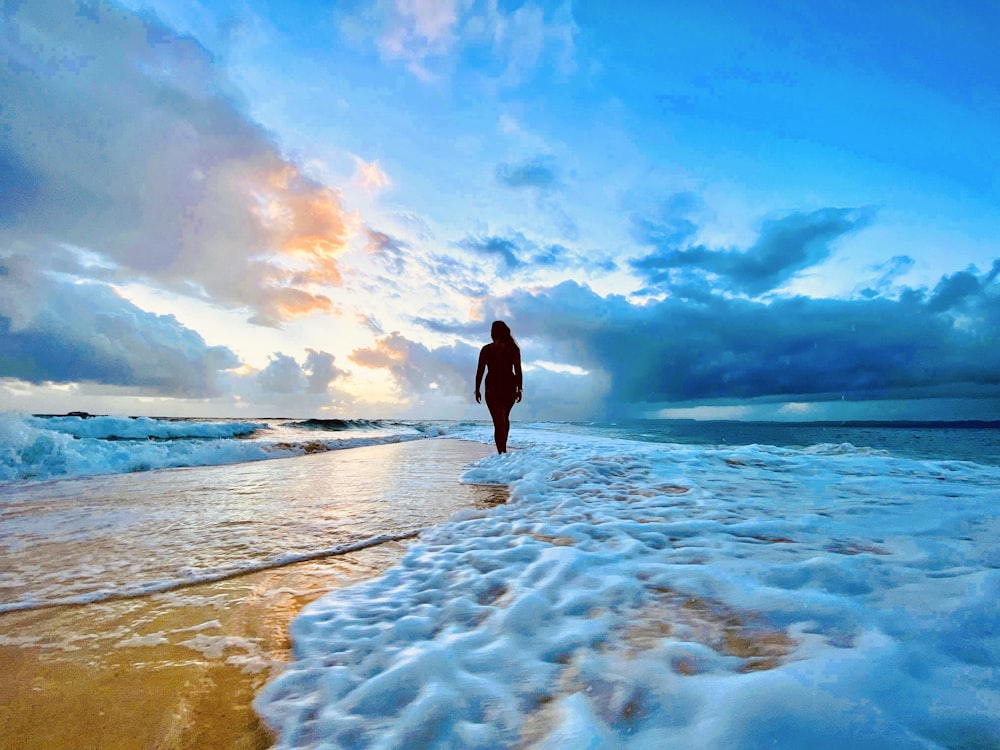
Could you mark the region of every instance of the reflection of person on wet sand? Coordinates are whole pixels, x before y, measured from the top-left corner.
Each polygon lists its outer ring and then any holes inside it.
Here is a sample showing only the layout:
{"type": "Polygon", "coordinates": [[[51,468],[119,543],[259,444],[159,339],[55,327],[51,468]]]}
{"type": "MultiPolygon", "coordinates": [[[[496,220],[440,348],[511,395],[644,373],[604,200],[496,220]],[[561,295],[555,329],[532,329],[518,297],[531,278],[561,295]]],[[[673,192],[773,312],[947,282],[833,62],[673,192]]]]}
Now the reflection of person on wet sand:
{"type": "Polygon", "coordinates": [[[512,336],[509,327],[502,321],[494,321],[491,330],[492,343],[485,345],[480,352],[475,382],[475,398],[477,403],[481,403],[480,385],[485,371],[486,375],[486,402],[494,424],[495,443],[498,453],[506,453],[510,425],[509,416],[515,402],[520,402],[522,395],[522,378],[520,350],[512,336]]]}

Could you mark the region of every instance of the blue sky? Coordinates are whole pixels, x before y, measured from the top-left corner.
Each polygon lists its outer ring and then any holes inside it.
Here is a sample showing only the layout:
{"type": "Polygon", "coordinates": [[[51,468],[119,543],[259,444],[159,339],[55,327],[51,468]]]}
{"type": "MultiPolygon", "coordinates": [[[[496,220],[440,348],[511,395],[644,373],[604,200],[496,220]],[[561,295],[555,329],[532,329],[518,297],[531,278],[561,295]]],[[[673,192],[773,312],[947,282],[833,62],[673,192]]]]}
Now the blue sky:
{"type": "Polygon", "coordinates": [[[1000,150],[1000,67],[994,42],[1000,9],[995,3],[600,2],[502,3],[495,0],[388,0],[373,2],[30,1],[0,8],[0,409],[221,416],[486,417],[471,398],[476,356],[494,318],[506,319],[522,346],[526,370],[521,419],[580,419],[656,415],[754,419],[1000,419],[1000,150]]]}

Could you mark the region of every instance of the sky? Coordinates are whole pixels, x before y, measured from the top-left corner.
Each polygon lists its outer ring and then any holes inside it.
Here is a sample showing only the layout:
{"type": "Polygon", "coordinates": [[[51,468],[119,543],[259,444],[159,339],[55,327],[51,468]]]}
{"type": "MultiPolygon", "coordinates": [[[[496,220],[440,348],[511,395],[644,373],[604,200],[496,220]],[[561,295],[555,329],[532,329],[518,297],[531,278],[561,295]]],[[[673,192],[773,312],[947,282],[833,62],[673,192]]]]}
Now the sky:
{"type": "Polygon", "coordinates": [[[994,44],[1000,5],[988,1],[784,2],[377,0],[372,2],[225,0],[6,0],[0,14],[0,411],[211,417],[488,419],[472,397],[478,353],[495,319],[507,321],[522,350],[525,393],[514,420],[618,419],[638,417],[804,420],[879,419],[1000,419],[1000,57],[994,44]]]}

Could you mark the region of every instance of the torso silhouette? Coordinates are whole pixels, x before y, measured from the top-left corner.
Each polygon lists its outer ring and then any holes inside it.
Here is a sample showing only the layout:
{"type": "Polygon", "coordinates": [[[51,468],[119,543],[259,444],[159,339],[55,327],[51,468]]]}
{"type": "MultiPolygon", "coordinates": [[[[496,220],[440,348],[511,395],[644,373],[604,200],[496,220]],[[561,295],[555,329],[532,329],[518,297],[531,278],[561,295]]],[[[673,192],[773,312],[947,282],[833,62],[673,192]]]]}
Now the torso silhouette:
{"type": "Polygon", "coordinates": [[[497,398],[513,398],[516,386],[515,366],[516,360],[516,352],[510,345],[500,342],[494,342],[484,346],[480,355],[487,366],[486,381],[486,398],[490,400],[497,398]]]}

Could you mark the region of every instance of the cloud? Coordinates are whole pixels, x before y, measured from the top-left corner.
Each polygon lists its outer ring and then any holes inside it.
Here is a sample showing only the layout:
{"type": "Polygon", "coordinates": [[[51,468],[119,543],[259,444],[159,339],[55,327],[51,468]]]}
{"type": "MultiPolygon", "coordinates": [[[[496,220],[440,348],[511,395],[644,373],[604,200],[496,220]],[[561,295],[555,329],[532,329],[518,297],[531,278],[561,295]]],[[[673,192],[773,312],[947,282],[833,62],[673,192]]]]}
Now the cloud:
{"type": "Polygon", "coordinates": [[[0,51],[7,61],[0,69],[0,83],[7,101],[18,105],[0,108],[0,128],[5,134],[0,159],[13,176],[0,203],[0,242],[31,247],[36,257],[51,254],[63,242],[102,254],[125,273],[183,294],[195,294],[224,306],[249,309],[254,323],[269,324],[334,308],[323,288],[341,283],[340,256],[355,229],[355,219],[343,210],[339,193],[305,176],[297,166],[285,160],[270,135],[246,116],[241,102],[207,50],[194,40],[177,34],[147,13],[140,16],[100,0],[83,7],[68,0],[41,0],[4,9],[7,31],[0,40],[0,51]]]}
{"type": "Polygon", "coordinates": [[[296,359],[280,352],[273,354],[268,365],[256,375],[256,381],[264,393],[289,395],[296,394],[327,394],[330,384],[347,374],[334,365],[334,357],[329,353],[308,349],[305,362],[300,366],[296,359]]]}
{"type": "Polygon", "coordinates": [[[385,190],[392,187],[392,181],[388,175],[381,167],[378,161],[366,162],[359,158],[355,157],[356,164],[358,172],[358,180],[363,187],[373,192],[385,190]]]}
{"type": "Polygon", "coordinates": [[[459,294],[474,299],[479,299],[486,296],[489,292],[489,282],[482,280],[487,276],[476,263],[471,264],[447,254],[435,253],[427,256],[423,263],[428,276],[433,282],[437,288],[447,288],[455,291],[459,294]]]}
{"type": "Polygon", "coordinates": [[[306,379],[296,360],[292,357],[279,352],[271,356],[269,364],[257,374],[257,380],[262,390],[269,393],[286,394],[298,393],[305,390],[306,379]]]}
{"type": "Polygon", "coordinates": [[[365,247],[367,254],[377,258],[389,271],[397,276],[402,276],[406,273],[408,244],[385,233],[367,227],[365,231],[367,239],[365,247]]]}
{"type": "MultiPolygon", "coordinates": [[[[365,250],[387,273],[356,279],[366,295],[374,295],[382,299],[391,296],[398,298],[420,296],[431,298],[439,296],[446,290],[451,290],[462,296],[476,299],[487,296],[489,289],[480,260],[500,253],[500,263],[504,264],[509,259],[503,257],[502,238],[495,238],[496,245],[490,246],[491,239],[469,239],[457,245],[469,251],[476,257],[473,262],[449,253],[432,252],[421,248],[418,237],[417,247],[388,233],[370,227],[365,229],[366,239],[365,250]]],[[[367,307],[371,307],[371,298],[366,296],[367,307]]],[[[521,263],[512,255],[509,260],[521,263]]]]}
{"type": "Polygon", "coordinates": [[[334,365],[335,357],[330,353],[308,349],[306,360],[302,369],[308,376],[306,392],[313,394],[321,394],[326,393],[333,382],[346,376],[347,372],[334,365]]]}
{"type": "Polygon", "coordinates": [[[664,201],[655,211],[648,215],[636,213],[630,217],[633,238],[641,245],[650,245],[664,251],[676,250],[680,245],[695,235],[699,228],[690,216],[703,208],[700,197],[692,193],[676,193],[664,201]]]}
{"type": "Polygon", "coordinates": [[[878,274],[874,281],[860,289],[860,294],[866,297],[887,296],[892,295],[896,288],[895,281],[910,271],[915,265],[914,259],[905,255],[898,255],[886,262],[878,265],[872,269],[878,274]]]}
{"type": "Polygon", "coordinates": [[[459,247],[473,254],[484,258],[497,259],[500,266],[507,270],[513,270],[524,266],[525,262],[521,256],[526,253],[524,246],[527,242],[523,235],[517,234],[509,238],[497,236],[468,237],[457,243],[459,247]]]}
{"type": "Polygon", "coordinates": [[[96,282],[78,283],[67,277],[40,270],[32,259],[10,255],[0,258],[0,374],[35,384],[83,382],[136,387],[149,394],[203,398],[219,394],[218,379],[222,371],[239,366],[237,356],[226,347],[208,346],[199,334],[183,326],[172,316],[146,313],[118,295],[110,285],[96,282]]]}
{"type": "MultiPolygon", "coordinates": [[[[355,350],[350,359],[360,366],[388,371],[400,393],[407,397],[414,409],[438,407],[450,402],[450,407],[471,416],[478,411],[481,418],[488,418],[485,407],[474,404],[472,397],[479,348],[460,341],[450,345],[431,348],[413,341],[397,332],[379,339],[373,347],[355,350]]],[[[525,401],[516,407],[515,417],[519,419],[575,419],[584,418],[600,411],[608,386],[608,377],[600,372],[582,375],[556,371],[544,366],[535,366],[525,358],[525,401]]],[[[488,324],[466,324],[426,321],[429,327],[444,331],[488,338],[488,324]]],[[[521,345],[526,357],[533,356],[521,345]]]]}
{"type": "Polygon", "coordinates": [[[942,278],[935,288],[932,296],[927,305],[928,312],[943,312],[952,310],[961,309],[971,304],[982,303],[985,279],[981,280],[976,274],[975,269],[961,272],[942,278]]]}
{"type": "Polygon", "coordinates": [[[357,365],[371,369],[385,369],[390,373],[401,393],[417,397],[435,390],[445,393],[471,393],[478,351],[469,345],[460,342],[453,345],[432,350],[424,345],[409,339],[397,332],[378,338],[373,347],[356,349],[348,358],[357,365]]]}
{"type": "Polygon", "coordinates": [[[797,400],[917,398],[935,396],[1000,395],[1000,289],[986,276],[965,272],[943,279],[931,296],[912,290],[895,300],[882,298],[853,300],[790,298],[766,302],[712,296],[697,304],[672,297],[638,306],[617,295],[602,297],[573,281],[535,292],[522,291],[488,302],[486,318],[505,315],[514,330],[549,353],[546,358],[608,375],[607,409],[611,411],[640,404],[765,398],[797,400]]]}
{"type": "Polygon", "coordinates": [[[531,257],[531,261],[532,265],[564,268],[574,261],[572,251],[564,246],[557,244],[552,244],[542,249],[531,257]]]}
{"type": "Polygon", "coordinates": [[[455,59],[464,54],[473,54],[481,64],[485,60],[492,62],[492,80],[506,86],[517,85],[546,64],[563,77],[575,72],[575,38],[579,30],[573,21],[570,3],[564,3],[548,13],[532,1],[509,9],[500,7],[494,0],[378,0],[373,6],[355,15],[340,15],[340,30],[349,40],[373,43],[383,61],[402,65],[413,75],[425,83],[436,82],[456,68],[455,59]]]}
{"type": "MultiPolygon", "coordinates": [[[[460,341],[450,345],[431,348],[413,341],[396,332],[378,340],[374,347],[356,350],[351,356],[351,360],[364,367],[387,370],[399,391],[418,408],[431,393],[439,399],[438,406],[450,400],[453,408],[460,408],[470,417],[478,409],[482,418],[487,418],[484,407],[477,407],[471,399],[480,348],[460,341]]],[[[555,370],[552,366],[532,363],[546,349],[521,341],[524,364],[525,401],[515,408],[517,419],[582,419],[601,412],[609,385],[608,376],[602,372],[577,374],[555,370]]],[[[442,333],[450,333],[489,341],[489,323],[463,323],[423,320],[426,327],[442,333]]]]}
{"type": "Polygon", "coordinates": [[[456,343],[434,349],[397,333],[379,338],[373,347],[355,350],[349,359],[356,365],[388,371],[401,393],[419,404],[434,391],[465,398],[478,348],[467,342],[488,341],[489,320],[505,319],[521,345],[526,371],[526,402],[519,407],[519,418],[572,419],[637,415],[668,405],[744,405],[748,403],[897,402],[914,399],[1000,398],[1000,258],[987,273],[972,268],[945,277],[932,289],[905,289],[895,296],[842,299],[779,297],[764,300],[708,294],[697,300],[674,297],[635,303],[619,295],[603,296],[572,280],[547,288],[521,289],[501,297],[483,297],[480,318],[473,321],[416,317],[412,321],[438,336],[454,336],[456,343]]]}
{"type": "Polygon", "coordinates": [[[383,326],[374,315],[357,312],[355,315],[356,322],[361,326],[369,329],[369,330],[377,335],[383,335],[385,332],[383,326]]]}
{"type": "Polygon", "coordinates": [[[1000,258],[994,259],[994,261],[990,271],[984,276],[983,281],[984,284],[992,284],[999,275],[1000,277],[1000,258]]]}
{"type": "Polygon", "coordinates": [[[506,15],[493,5],[486,15],[486,23],[492,37],[495,58],[505,61],[504,70],[497,80],[504,85],[516,85],[522,82],[550,56],[552,66],[560,75],[567,76],[576,71],[575,52],[575,37],[579,30],[573,20],[571,7],[568,2],[557,7],[548,21],[544,9],[532,2],[527,2],[506,15]]]}
{"type": "Polygon", "coordinates": [[[831,243],[842,236],[868,226],[872,212],[863,209],[827,208],[808,213],[795,213],[765,223],[756,243],[745,251],[730,249],[712,249],[702,244],[692,245],[686,243],[697,231],[697,226],[684,215],[685,205],[671,205],[674,210],[661,217],[633,217],[633,234],[640,242],[656,247],[655,252],[630,261],[630,265],[654,289],[669,289],[677,283],[690,284],[692,280],[712,281],[722,289],[757,296],[774,290],[791,279],[796,273],[825,261],[831,254],[831,243]]]}
{"type": "Polygon", "coordinates": [[[574,240],[579,237],[579,229],[558,198],[557,192],[561,185],[561,176],[554,157],[546,155],[540,155],[517,163],[501,163],[496,167],[495,176],[498,183],[507,188],[523,191],[527,190],[534,193],[538,210],[547,216],[564,238],[574,240]]]}
{"type": "Polygon", "coordinates": [[[549,189],[557,185],[558,179],[553,157],[539,156],[516,164],[504,163],[497,166],[496,173],[497,180],[505,186],[517,189],[528,188],[549,189]]]}
{"type": "Polygon", "coordinates": [[[519,232],[512,232],[508,236],[488,235],[467,237],[457,243],[458,247],[476,257],[495,261],[499,269],[508,272],[529,273],[533,271],[555,268],[567,269],[574,268],[585,268],[597,272],[606,272],[615,269],[614,261],[608,258],[590,258],[578,251],[557,243],[540,245],[519,232]]]}
{"type": "Polygon", "coordinates": [[[393,0],[379,4],[384,20],[384,25],[377,40],[378,49],[384,60],[404,62],[411,73],[426,81],[434,80],[434,76],[426,66],[428,58],[446,55],[455,42],[455,29],[458,19],[457,0],[393,0]]]}

